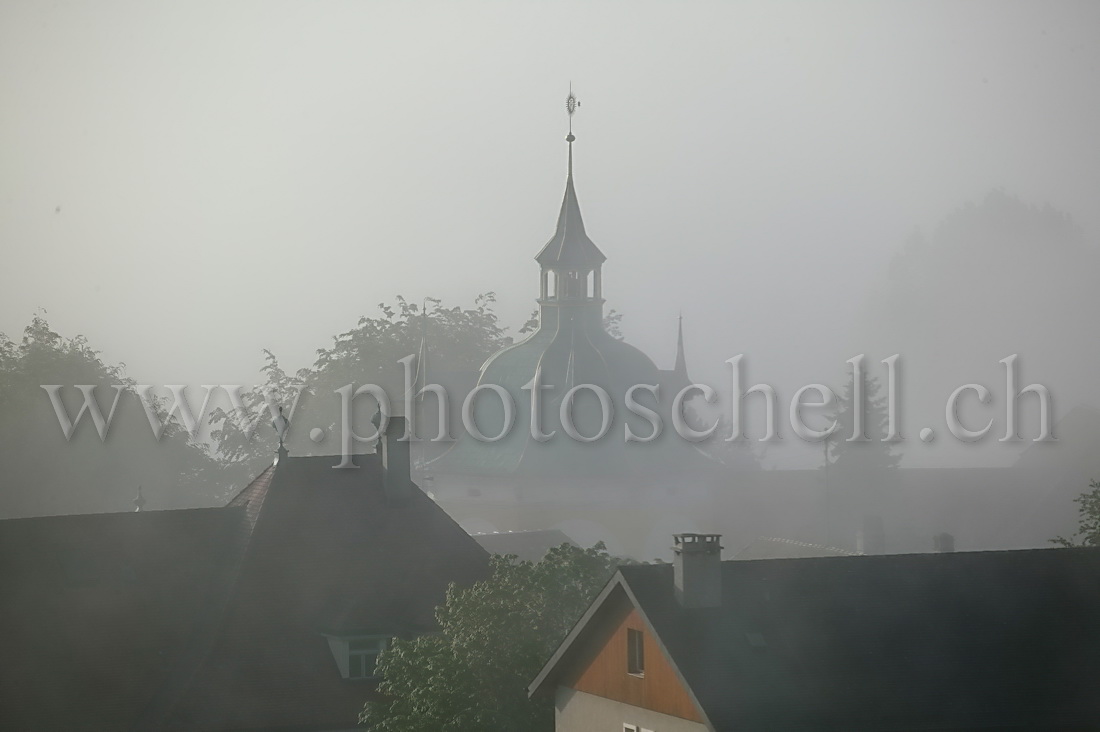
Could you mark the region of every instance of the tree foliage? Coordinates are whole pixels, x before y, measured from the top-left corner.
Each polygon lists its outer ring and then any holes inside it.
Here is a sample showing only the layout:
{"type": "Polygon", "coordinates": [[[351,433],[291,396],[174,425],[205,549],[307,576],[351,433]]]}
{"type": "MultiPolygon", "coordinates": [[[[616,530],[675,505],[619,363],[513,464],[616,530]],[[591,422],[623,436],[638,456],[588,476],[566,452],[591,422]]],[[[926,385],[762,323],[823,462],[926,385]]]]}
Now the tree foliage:
{"type": "Polygon", "coordinates": [[[490,578],[465,589],[452,586],[436,614],[442,633],[396,641],[379,657],[380,690],[389,699],[366,704],[359,721],[380,732],[512,732],[516,730],[554,730],[554,715],[552,699],[528,699],[526,688],[614,571],[618,561],[607,554],[601,542],[589,550],[566,545],[552,549],[540,563],[516,562],[514,557],[493,557],[490,578]]]}
{"type": "Polygon", "coordinates": [[[856,411],[862,406],[853,403],[854,381],[850,378],[839,398],[837,409],[831,417],[837,421],[838,429],[828,438],[827,451],[830,467],[842,471],[869,473],[896,468],[900,461],[900,455],[894,451],[894,444],[881,441],[888,434],[889,422],[888,399],[877,377],[869,376],[864,379],[864,392],[867,410],[863,416],[863,430],[870,440],[848,442],[853,433],[856,411]]]}
{"type": "Polygon", "coordinates": [[[1090,484],[1090,490],[1078,496],[1074,501],[1079,504],[1078,512],[1079,516],[1079,526],[1076,534],[1068,538],[1059,536],[1051,542],[1063,547],[1100,547],[1100,481],[1092,480],[1090,484]]]}
{"type": "MultiPolygon", "coordinates": [[[[219,451],[238,485],[269,464],[278,443],[264,395],[265,389],[292,420],[285,442],[293,455],[333,454],[339,450],[340,402],[335,390],[348,385],[375,384],[382,387],[393,401],[404,397],[404,372],[399,360],[418,352],[422,339],[428,340],[432,373],[477,371],[486,358],[512,342],[494,310],[495,295],[491,292],[476,296],[471,307],[445,307],[440,299],[426,298],[420,305],[398,296],[393,304],[378,303],[379,317],[361,317],[356,327],[335,337],[330,347],[318,350],[314,365],[290,375],[281,367],[275,355],[266,350],[265,382],[242,395],[243,410],[221,408],[211,412],[212,436],[218,441],[219,451]],[[262,412],[259,429],[250,434],[246,427],[249,418],[262,412]],[[309,434],[313,428],[321,428],[326,436],[316,443],[309,434]],[[299,393],[296,409],[290,414],[299,393]]],[[[375,408],[373,401],[365,397],[356,401],[353,424],[366,425],[375,408]]]]}
{"type": "MultiPolygon", "coordinates": [[[[725,414],[718,416],[718,426],[714,434],[705,444],[705,450],[709,455],[717,460],[728,469],[735,472],[756,471],[762,469],[762,461],[767,451],[767,445],[759,443],[757,439],[747,436],[742,439],[727,440],[732,431],[731,419],[725,414]]],[[[713,420],[709,423],[703,419],[692,405],[684,405],[685,421],[694,429],[701,430],[708,429],[713,420]]]]}
{"type": "MultiPolygon", "coordinates": [[[[35,314],[18,343],[0,333],[0,469],[4,490],[0,492],[0,517],[128,510],[140,485],[151,508],[208,505],[217,500],[221,479],[220,465],[174,421],[168,424],[158,442],[154,437],[132,379],[126,376],[124,366],[105,363],[83,336],[67,338],[54,331],[43,314],[35,314]],[[92,385],[104,419],[109,415],[117,384],[123,386],[115,413],[105,437],[102,441],[87,413],[81,418],[67,441],[44,385],[61,385],[59,393],[69,418],[74,421],[84,401],[76,385],[92,385]]],[[[162,424],[167,416],[163,402],[156,402],[156,412],[162,424]]]]}

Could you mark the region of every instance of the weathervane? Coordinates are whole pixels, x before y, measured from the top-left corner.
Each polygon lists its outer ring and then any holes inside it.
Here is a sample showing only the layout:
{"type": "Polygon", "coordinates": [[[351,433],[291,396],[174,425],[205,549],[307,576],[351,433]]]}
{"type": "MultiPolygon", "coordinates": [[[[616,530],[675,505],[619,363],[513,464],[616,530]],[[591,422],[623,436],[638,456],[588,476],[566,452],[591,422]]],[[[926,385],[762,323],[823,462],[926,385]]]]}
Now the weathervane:
{"type": "Polygon", "coordinates": [[[567,142],[571,142],[575,139],[572,133],[571,128],[572,117],[576,110],[581,105],[572,91],[571,84],[570,82],[570,89],[566,101],[566,108],[569,120],[569,133],[567,138],[567,142]]]}

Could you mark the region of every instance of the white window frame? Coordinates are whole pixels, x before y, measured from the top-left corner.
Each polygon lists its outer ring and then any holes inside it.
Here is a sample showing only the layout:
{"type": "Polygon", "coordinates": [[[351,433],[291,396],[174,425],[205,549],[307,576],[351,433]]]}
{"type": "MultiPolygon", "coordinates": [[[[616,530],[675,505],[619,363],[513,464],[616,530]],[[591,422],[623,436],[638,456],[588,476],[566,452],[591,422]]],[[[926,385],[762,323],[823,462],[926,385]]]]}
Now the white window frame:
{"type": "Polygon", "coordinates": [[[347,637],[348,679],[371,679],[376,677],[375,669],[378,657],[389,645],[389,638],[385,636],[370,636],[347,637]],[[374,647],[364,648],[354,648],[355,644],[371,643],[374,647]]]}

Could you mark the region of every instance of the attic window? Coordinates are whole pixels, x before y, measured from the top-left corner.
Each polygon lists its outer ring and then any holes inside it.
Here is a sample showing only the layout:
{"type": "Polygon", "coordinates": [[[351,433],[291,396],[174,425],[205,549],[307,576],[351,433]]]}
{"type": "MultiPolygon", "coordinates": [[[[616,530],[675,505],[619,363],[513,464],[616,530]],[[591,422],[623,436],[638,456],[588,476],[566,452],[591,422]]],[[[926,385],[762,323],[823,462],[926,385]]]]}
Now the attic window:
{"type": "Polygon", "coordinates": [[[644,676],[645,667],[644,656],[644,636],[641,630],[633,629],[627,629],[627,672],[632,675],[640,676],[644,676]]]}
{"type": "Polygon", "coordinates": [[[328,643],[341,676],[346,679],[370,679],[376,676],[375,669],[379,654],[389,646],[389,635],[356,635],[354,636],[327,636],[328,643]]]}
{"type": "Polygon", "coordinates": [[[383,637],[372,636],[367,637],[348,639],[348,678],[371,678],[375,676],[375,668],[378,656],[387,646],[387,639],[383,637]]]}

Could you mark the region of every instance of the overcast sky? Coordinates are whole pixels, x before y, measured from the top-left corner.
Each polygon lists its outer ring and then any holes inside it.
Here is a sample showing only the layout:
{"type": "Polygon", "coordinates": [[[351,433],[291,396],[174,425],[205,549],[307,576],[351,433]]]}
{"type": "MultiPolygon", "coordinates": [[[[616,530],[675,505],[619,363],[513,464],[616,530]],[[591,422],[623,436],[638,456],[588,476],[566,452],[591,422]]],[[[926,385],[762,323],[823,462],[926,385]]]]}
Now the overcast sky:
{"type": "Polygon", "coordinates": [[[574,120],[577,188],[588,232],[608,257],[603,283],[608,305],[624,313],[628,339],[671,367],[677,313],[683,311],[694,376],[721,380],[726,358],[746,352],[756,380],[829,380],[845,366],[834,351],[838,333],[865,302],[869,287],[914,227],[931,228],[951,210],[996,188],[1067,211],[1091,234],[1100,229],[1100,5],[1093,3],[427,3],[307,2],[46,3],[8,1],[0,9],[0,330],[16,338],[38,307],[63,335],[83,334],[137,379],[157,383],[252,383],[268,347],[291,369],[311,364],[315,350],[398,293],[468,304],[478,292],[495,290],[503,320],[518,327],[533,309],[538,277],[533,257],[552,233],[565,177],[566,95],[570,81],[582,105],[574,120]]]}

